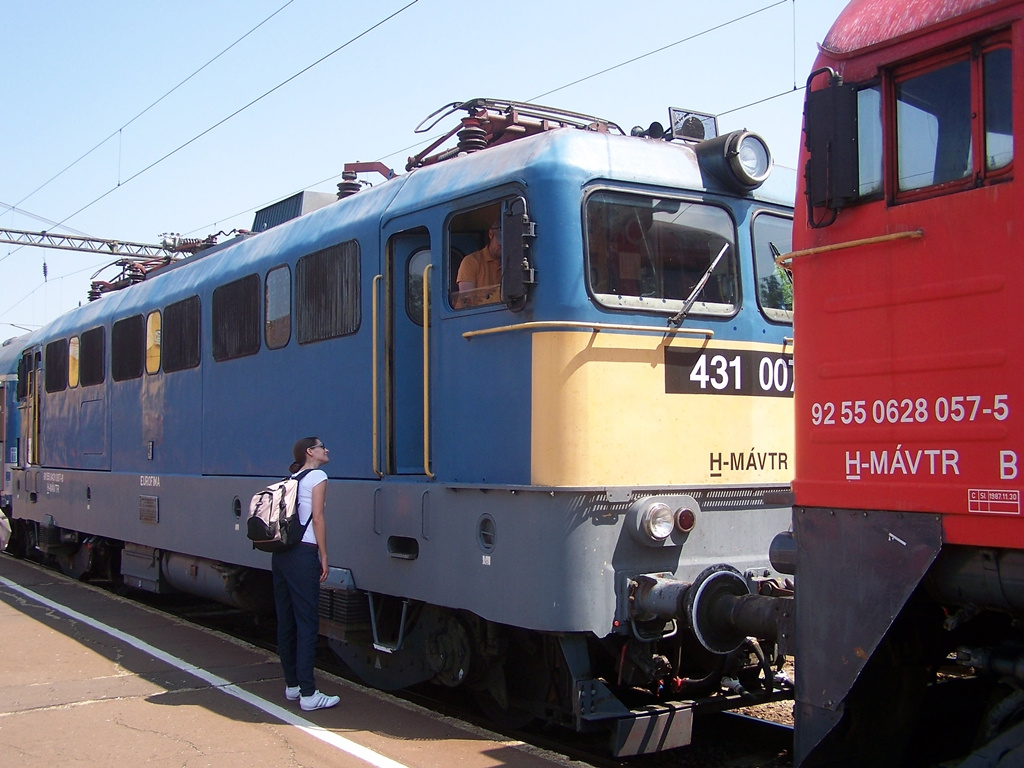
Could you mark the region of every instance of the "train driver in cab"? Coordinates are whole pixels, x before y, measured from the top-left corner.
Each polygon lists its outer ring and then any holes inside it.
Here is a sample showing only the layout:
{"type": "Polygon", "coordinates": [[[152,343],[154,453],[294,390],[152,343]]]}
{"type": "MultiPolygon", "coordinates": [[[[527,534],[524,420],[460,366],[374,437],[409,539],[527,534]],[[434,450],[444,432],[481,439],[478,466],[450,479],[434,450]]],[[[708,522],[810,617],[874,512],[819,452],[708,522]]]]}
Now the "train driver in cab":
{"type": "Polygon", "coordinates": [[[459,266],[456,280],[458,291],[455,298],[456,307],[474,306],[496,302],[500,299],[501,267],[501,226],[500,219],[494,219],[488,231],[488,244],[463,258],[459,266]]]}

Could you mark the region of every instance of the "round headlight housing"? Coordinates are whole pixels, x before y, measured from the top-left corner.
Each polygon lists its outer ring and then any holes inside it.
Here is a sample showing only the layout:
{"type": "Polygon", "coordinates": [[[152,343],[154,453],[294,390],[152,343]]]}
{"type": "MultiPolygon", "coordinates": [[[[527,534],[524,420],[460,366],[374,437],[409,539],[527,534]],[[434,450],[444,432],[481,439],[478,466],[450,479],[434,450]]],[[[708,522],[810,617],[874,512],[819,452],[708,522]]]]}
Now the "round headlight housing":
{"type": "Polygon", "coordinates": [[[672,509],[664,503],[658,502],[648,506],[641,514],[640,523],[640,529],[651,541],[658,542],[664,541],[671,535],[675,522],[675,516],[672,509]]]}
{"type": "Polygon", "coordinates": [[[757,134],[740,129],[697,144],[695,149],[701,169],[741,192],[748,192],[760,186],[770,175],[772,168],[772,157],[766,142],[757,134]]]}

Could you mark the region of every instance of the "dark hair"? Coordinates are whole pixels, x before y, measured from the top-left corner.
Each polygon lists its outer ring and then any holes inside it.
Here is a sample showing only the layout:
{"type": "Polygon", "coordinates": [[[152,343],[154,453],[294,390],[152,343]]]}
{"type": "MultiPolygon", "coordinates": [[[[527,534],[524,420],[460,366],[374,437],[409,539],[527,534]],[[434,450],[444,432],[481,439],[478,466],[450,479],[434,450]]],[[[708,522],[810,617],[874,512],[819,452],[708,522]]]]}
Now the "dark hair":
{"type": "Polygon", "coordinates": [[[304,465],[306,461],[306,451],[316,445],[320,442],[318,437],[313,436],[302,438],[295,443],[293,447],[293,456],[295,460],[290,466],[289,472],[294,473],[300,470],[304,465]]]}

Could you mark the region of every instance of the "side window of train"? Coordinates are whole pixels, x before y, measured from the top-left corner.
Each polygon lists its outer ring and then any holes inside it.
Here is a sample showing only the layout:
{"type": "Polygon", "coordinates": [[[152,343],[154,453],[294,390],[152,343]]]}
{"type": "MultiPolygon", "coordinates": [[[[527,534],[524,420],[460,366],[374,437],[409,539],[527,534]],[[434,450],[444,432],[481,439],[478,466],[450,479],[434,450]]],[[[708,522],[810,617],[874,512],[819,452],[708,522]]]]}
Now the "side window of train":
{"type": "Polygon", "coordinates": [[[883,150],[881,86],[877,84],[857,90],[857,122],[858,182],[857,193],[861,198],[883,192],[882,175],[883,150]]]}
{"type": "Polygon", "coordinates": [[[1008,167],[1012,159],[1011,62],[1010,47],[992,46],[977,57],[967,50],[952,59],[947,56],[939,65],[921,66],[897,72],[894,81],[896,132],[897,193],[907,193],[941,185],[970,186],[998,175],[1008,167]],[[983,102],[983,121],[976,120],[976,106],[983,102]],[[984,147],[983,157],[976,157],[974,146],[984,147]]]}
{"type": "Polygon", "coordinates": [[[79,369],[80,367],[80,382],[82,386],[91,386],[100,384],[105,381],[105,328],[101,326],[81,333],[79,369]]]}
{"type": "Polygon", "coordinates": [[[255,354],[260,350],[260,293],[261,281],[258,275],[252,274],[218,287],[213,291],[212,306],[213,356],[215,361],[224,361],[255,354]]]}
{"type": "Polygon", "coordinates": [[[19,359],[16,395],[19,400],[36,397],[39,393],[39,388],[46,383],[40,380],[38,374],[44,359],[40,351],[35,347],[23,351],[19,359]]]}
{"type": "Polygon", "coordinates": [[[16,389],[16,396],[18,400],[23,400],[28,396],[29,384],[29,377],[31,361],[31,355],[30,351],[24,351],[19,359],[18,368],[18,373],[16,389]]]}
{"type": "Polygon", "coordinates": [[[295,293],[296,336],[299,344],[312,343],[355,333],[359,329],[361,321],[360,286],[360,249],[357,241],[351,240],[299,258],[296,265],[295,293]]]}
{"type": "Polygon", "coordinates": [[[456,309],[462,309],[501,303],[501,222],[502,202],[476,208],[454,216],[449,223],[448,232],[449,260],[449,298],[451,306],[456,309]]]}
{"type": "Polygon", "coordinates": [[[429,248],[422,248],[413,252],[408,259],[406,267],[406,311],[410,319],[418,325],[423,326],[423,312],[424,306],[423,302],[424,290],[423,275],[426,268],[431,262],[431,252],[429,248]]]}
{"type": "Polygon", "coordinates": [[[169,373],[198,367],[200,363],[200,300],[198,296],[193,296],[168,305],[164,308],[163,324],[160,335],[164,372],[169,373]]]}
{"type": "Polygon", "coordinates": [[[291,333],[291,271],[286,264],[268,271],[265,286],[264,306],[265,318],[265,341],[268,349],[277,349],[288,345],[291,333]]]}
{"type": "Polygon", "coordinates": [[[45,387],[47,394],[67,390],[68,380],[68,343],[66,339],[59,339],[47,344],[45,350],[45,387]]]}
{"type": "Polygon", "coordinates": [[[117,321],[113,324],[111,336],[111,368],[113,381],[120,381],[141,378],[144,365],[145,323],[142,315],[137,315],[117,321]]]}
{"type": "Polygon", "coordinates": [[[738,298],[736,235],[732,218],[724,209],[693,201],[611,191],[597,191],[587,197],[585,209],[586,258],[590,292],[599,304],[615,308],[678,312],[697,290],[690,312],[694,314],[730,314],[735,311],[738,298]],[[709,277],[701,289],[697,288],[706,273],[709,277]]]}
{"type": "Polygon", "coordinates": [[[762,212],[753,217],[752,229],[753,251],[757,284],[757,299],[762,312],[768,319],[780,322],[792,323],[793,301],[793,287],[791,275],[776,263],[775,258],[792,250],[792,230],[793,224],[790,218],[762,212]]]}
{"type": "Polygon", "coordinates": [[[145,364],[147,374],[153,375],[159,373],[161,362],[161,314],[158,310],[148,313],[146,320],[145,364]]]}
{"type": "Polygon", "coordinates": [[[995,171],[1009,166],[1013,156],[1012,97],[1012,64],[1011,49],[1007,47],[1000,47],[985,53],[983,59],[983,88],[985,127],[984,143],[985,151],[985,166],[987,171],[995,171]]]}
{"type": "Polygon", "coordinates": [[[71,388],[75,388],[79,386],[80,372],[80,367],[79,363],[80,357],[80,339],[77,335],[69,339],[68,352],[68,383],[71,388]]]}

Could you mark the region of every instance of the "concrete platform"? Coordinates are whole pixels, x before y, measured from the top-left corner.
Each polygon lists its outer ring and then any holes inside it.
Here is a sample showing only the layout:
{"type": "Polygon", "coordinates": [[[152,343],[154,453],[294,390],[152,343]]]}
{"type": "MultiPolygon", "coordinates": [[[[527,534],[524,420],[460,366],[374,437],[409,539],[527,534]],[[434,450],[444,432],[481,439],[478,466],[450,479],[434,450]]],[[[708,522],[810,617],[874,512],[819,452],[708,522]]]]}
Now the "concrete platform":
{"type": "Polygon", "coordinates": [[[317,682],[322,691],[342,697],[339,707],[307,713],[284,698],[284,681],[275,655],[5,555],[0,557],[0,760],[4,766],[35,768],[95,766],[178,768],[259,768],[263,766],[379,766],[383,768],[482,768],[490,766],[545,767],[570,764],[562,758],[462,723],[318,671],[317,682]]]}

